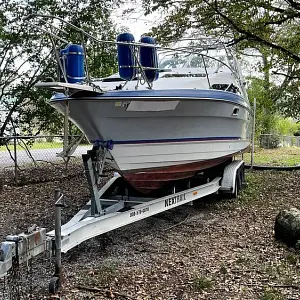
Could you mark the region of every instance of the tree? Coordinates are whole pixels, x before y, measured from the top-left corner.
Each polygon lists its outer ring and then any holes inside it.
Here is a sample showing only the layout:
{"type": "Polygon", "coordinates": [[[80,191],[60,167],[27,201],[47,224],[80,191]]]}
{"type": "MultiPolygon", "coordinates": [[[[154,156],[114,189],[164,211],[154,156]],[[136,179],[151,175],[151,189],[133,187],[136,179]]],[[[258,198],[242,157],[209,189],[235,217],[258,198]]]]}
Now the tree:
{"type": "Polygon", "coordinates": [[[275,113],[276,111],[275,106],[268,92],[264,87],[264,80],[257,78],[250,78],[248,79],[250,82],[248,92],[250,102],[253,103],[255,97],[256,99],[256,135],[258,136],[261,134],[268,134],[272,133],[272,129],[275,125],[275,113]]]}
{"type": "Polygon", "coordinates": [[[279,135],[283,135],[292,136],[296,134],[300,128],[299,124],[298,124],[291,118],[282,118],[281,116],[277,115],[275,119],[275,130],[279,135]]]}
{"type": "MultiPolygon", "coordinates": [[[[161,43],[169,43],[187,36],[198,37],[201,41],[201,36],[206,35],[214,36],[229,46],[235,45],[240,52],[248,48],[254,48],[262,54],[263,59],[265,59],[264,68],[265,75],[271,76],[275,85],[272,89],[273,100],[281,109],[286,116],[300,116],[299,86],[300,70],[300,37],[300,2],[292,0],[243,0],[239,1],[217,0],[153,0],[151,1],[143,1],[146,13],[157,11],[167,15],[160,24],[152,29],[153,33],[161,43]]],[[[265,83],[271,82],[268,78],[265,83]]]]}
{"type": "Polygon", "coordinates": [[[300,31],[298,24],[300,16],[300,5],[297,1],[289,0],[278,1],[276,0],[252,0],[248,1],[208,0],[154,0],[143,2],[147,13],[158,10],[168,12],[164,22],[154,29],[157,36],[166,39],[169,41],[181,38],[188,30],[192,32],[196,30],[197,34],[201,28],[206,33],[224,37],[229,45],[240,43],[246,41],[248,46],[252,43],[252,46],[263,45],[287,56],[296,61],[300,62],[299,47],[299,41],[292,40],[281,30],[285,25],[289,25],[288,31],[293,30],[295,38],[300,31]]]}
{"type": "MultiPolygon", "coordinates": [[[[26,132],[30,134],[61,127],[61,119],[56,111],[44,102],[51,97],[49,92],[33,88],[36,83],[44,80],[48,77],[54,77],[56,66],[52,58],[51,45],[49,39],[37,28],[31,27],[23,18],[33,13],[37,13],[49,15],[55,15],[63,18],[91,33],[101,39],[115,39],[116,29],[110,18],[110,9],[116,5],[113,1],[77,0],[64,1],[60,0],[36,0],[28,1],[24,0],[18,1],[18,5],[12,0],[8,0],[0,3],[0,109],[5,112],[0,120],[0,137],[4,136],[11,130],[17,135],[16,128],[21,126],[26,132]]],[[[92,54],[89,60],[92,64],[97,62],[95,70],[91,69],[91,76],[105,76],[115,69],[115,56],[112,46],[95,48],[93,43],[86,40],[88,53],[92,54]],[[102,69],[98,68],[101,62],[102,69]]],[[[81,42],[74,34],[74,29],[66,27],[64,29],[72,42],[81,42]]]]}

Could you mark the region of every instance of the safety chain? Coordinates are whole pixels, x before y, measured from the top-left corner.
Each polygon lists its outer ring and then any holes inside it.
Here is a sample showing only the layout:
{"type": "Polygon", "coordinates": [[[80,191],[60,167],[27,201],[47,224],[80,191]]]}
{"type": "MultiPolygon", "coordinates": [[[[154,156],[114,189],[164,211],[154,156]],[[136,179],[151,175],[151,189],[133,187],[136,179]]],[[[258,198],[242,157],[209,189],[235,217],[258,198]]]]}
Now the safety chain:
{"type": "Polygon", "coordinates": [[[27,264],[26,280],[28,283],[28,299],[33,299],[33,266],[32,268],[33,263],[33,259],[30,259],[27,264]]]}
{"type": "Polygon", "coordinates": [[[45,284],[49,279],[53,271],[53,265],[51,251],[45,251],[42,255],[32,258],[26,263],[19,265],[18,261],[14,256],[12,264],[12,268],[8,271],[6,276],[0,279],[0,300],[33,300],[37,299],[37,293],[41,292],[45,292],[45,284]]]}
{"type": "Polygon", "coordinates": [[[20,279],[20,268],[18,260],[18,258],[17,256],[12,258],[12,267],[7,274],[7,278],[6,291],[5,291],[9,300],[12,300],[16,299],[17,300],[21,299],[20,279]]]}

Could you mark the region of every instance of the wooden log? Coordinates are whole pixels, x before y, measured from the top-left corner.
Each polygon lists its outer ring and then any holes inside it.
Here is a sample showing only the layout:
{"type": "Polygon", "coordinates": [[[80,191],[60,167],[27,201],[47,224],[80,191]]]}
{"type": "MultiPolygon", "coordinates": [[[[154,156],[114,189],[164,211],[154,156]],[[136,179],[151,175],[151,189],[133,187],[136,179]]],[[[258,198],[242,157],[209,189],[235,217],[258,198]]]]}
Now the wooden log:
{"type": "Polygon", "coordinates": [[[294,208],[290,208],[289,210],[284,210],[279,213],[276,218],[275,223],[275,238],[284,242],[288,245],[291,246],[295,246],[298,240],[299,242],[300,240],[300,212],[298,209],[294,208]]]}

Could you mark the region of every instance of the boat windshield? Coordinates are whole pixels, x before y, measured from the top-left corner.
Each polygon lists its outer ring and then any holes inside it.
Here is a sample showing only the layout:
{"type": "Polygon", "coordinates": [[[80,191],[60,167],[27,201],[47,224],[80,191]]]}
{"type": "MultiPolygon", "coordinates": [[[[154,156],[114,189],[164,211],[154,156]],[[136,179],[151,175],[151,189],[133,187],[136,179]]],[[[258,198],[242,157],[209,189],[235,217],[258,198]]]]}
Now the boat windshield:
{"type": "Polygon", "coordinates": [[[180,55],[176,54],[166,54],[160,55],[159,66],[160,69],[173,69],[184,68],[184,69],[188,68],[207,69],[217,73],[220,69],[229,68],[224,64],[226,61],[225,55],[220,55],[216,56],[214,53],[211,57],[209,54],[196,54],[180,55]]]}
{"type": "Polygon", "coordinates": [[[227,49],[213,49],[200,51],[197,53],[191,49],[181,48],[172,52],[167,50],[164,52],[159,53],[159,68],[161,73],[161,77],[167,78],[168,77],[206,77],[210,88],[229,91],[246,95],[245,89],[243,85],[242,75],[234,55],[227,49]]]}

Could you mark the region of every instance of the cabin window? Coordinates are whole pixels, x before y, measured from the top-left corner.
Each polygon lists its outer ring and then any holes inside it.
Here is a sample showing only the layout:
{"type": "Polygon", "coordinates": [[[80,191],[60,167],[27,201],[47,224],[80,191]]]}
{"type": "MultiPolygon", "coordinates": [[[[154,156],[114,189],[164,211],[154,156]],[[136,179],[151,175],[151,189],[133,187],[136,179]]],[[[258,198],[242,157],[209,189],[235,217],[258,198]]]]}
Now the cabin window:
{"type": "Polygon", "coordinates": [[[227,91],[235,93],[240,93],[240,91],[238,87],[233,84],[212,84],[211,87],[212,89],[221,90],[227,91]]]}

